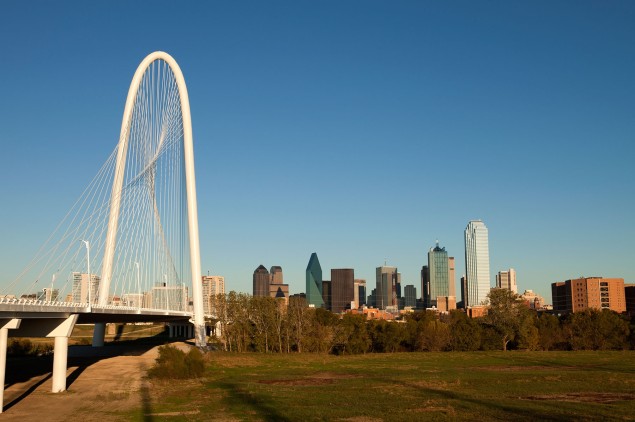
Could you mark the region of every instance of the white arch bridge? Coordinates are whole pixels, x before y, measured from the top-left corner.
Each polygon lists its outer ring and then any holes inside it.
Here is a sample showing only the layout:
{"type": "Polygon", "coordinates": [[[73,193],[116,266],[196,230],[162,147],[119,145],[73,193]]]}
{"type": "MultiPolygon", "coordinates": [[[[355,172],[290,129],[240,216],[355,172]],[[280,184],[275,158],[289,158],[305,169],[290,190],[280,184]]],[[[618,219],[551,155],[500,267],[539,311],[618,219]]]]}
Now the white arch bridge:
{"type": "Polygon", "coordinates": [[[154,52],[143,60],[134,74],[125,105],[119,141],[107,160],[65,217],[24,270],[11,282],[0,287],[0,411],[2,403],[8,337],[49,337],[55,339],[52,392],[65,391],[68,339],[76,323],[95,323],[93,346],[103,346],[106,322],[190,321],[193,325],[193,333],[199,348],[206,344],[202,292],[192,129],[188,95],[182,72],[174,59],[165,52],[154,52]]]}

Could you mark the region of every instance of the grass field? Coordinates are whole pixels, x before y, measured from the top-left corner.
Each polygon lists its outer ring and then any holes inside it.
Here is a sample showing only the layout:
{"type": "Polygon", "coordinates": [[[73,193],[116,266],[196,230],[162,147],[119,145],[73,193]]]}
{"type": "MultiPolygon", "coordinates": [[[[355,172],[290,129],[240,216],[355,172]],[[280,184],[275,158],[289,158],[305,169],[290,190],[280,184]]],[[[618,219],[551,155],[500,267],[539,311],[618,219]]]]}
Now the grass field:
{"type": "Polygon", "coordinates": [[[175,420],[354,421],[473,420],[635,420],[635,352],[494,352],[373,354],[350,356],[340,356],[305,354],[300,355],[230,354],[217,352],[209,355],[209,366],[204,379],[184,381],[149,381],[142,406],[130,417],[137,420],[169,419],[175,420]]]}

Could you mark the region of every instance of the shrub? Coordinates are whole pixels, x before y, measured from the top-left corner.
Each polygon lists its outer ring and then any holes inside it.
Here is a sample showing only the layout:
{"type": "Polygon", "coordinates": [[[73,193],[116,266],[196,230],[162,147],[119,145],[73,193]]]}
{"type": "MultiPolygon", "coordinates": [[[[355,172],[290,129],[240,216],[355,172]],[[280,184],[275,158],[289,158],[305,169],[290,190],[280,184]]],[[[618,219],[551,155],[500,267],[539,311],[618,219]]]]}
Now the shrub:
{"type": "Polygon", "coordinates": [[[205,368],[204,356],[198,348],[192,348],[186,353],[176,347],[169,345],[165,345],[158,348],[159,356],[156,361],[154,366],[148,371],[148,375],[152,378],[169,379],[180,379],[197,378],[203,375],[205,368]]]}
{"type": "Polygon", "coordinates": [[[53,349],[52,345],[47,343],[35,344],[29,339],[16,339],[11,340],[7,347],[7,354],[10,356],[41,356],[46,355],[51,353],[53,349]]]}

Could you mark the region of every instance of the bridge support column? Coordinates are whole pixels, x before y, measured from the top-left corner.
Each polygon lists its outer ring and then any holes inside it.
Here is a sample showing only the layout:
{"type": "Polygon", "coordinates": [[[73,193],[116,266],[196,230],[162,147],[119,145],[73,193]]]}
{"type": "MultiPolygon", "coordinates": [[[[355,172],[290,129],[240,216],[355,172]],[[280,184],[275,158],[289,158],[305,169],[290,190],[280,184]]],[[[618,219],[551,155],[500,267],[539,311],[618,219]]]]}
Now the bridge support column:
{"type": "Polygon", "coordinates": [[[3,411],[4,401],[4,390],[6,367],[6,360],[8,340],[8,329],[18,329],[21,321],[20,319],[11,319],[9,320],[0,320],[0,413],[4,412],[3,411]]]}
{"type": "Polygon", "coordinates": [[[55,393],[66,391],[66,377],[67,367],[68,345],[68,337],[62,336],[55,337],[54,348],[53,375],[52,373],[52,392],[55,393]]]}
{"type": "Polygon", "coordinates": [[[95,323],[94,328],[94,330],[92,342],[92,347],[103,347],[104,345],[105,333],[105,328],[106,324],[104,323],[95,323]]]}
{"type": "Polygon", "coordinates": [[[52,380],[52,393],[58,393],[66,390],[66,376],[67,368],[68,346],[68,339],[72,333],[73,329],[79,315],[75,314],[67,318],[47,335],[47,337],[54,337],[54,354],[52,380]]]}

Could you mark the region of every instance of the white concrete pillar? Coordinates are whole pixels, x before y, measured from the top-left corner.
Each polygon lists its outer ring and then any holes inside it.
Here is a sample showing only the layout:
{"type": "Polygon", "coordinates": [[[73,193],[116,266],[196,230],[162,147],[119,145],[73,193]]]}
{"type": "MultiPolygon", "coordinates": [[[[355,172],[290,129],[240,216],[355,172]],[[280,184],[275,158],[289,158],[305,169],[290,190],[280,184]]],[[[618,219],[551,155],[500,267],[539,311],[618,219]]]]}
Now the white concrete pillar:
{"type": "Polygon", "coordinates": [[[66,390],[66,377],[67,367],[68,345],[68,339],[72,333],[75,324],[78,318],[78,314],[74,314],[62,321],[45,337],[54,338],[54,354],[52,380],[52,392],[55,393],[61,392],[66,390]]]}
{"type": "Polygon", "coordinates": [[[173,338],[174,336],[174,329],[173,325],[170,324],[169,326],[168,324],[169,338],[173,338]]]}
{"type": "Polygon", "coordinates": [[[54,348],[53,373],[52,376],[52,392],[55,393],[66,391],[66,377],[67,367],[68,345],[68,337],[64,336],[55,337],[54,348]]]}
{"type": "Polygon", "coordinates": [[[95,323],[94,328],[94,330],[92,342],[92,347],[103,347],[104,345],[105,333],[105,323],[95,323]]]}
{"type": "Polygon", "coordinates": [[[18,329],[21,320],[17,319],[12,319],[7,321],[6,320],[0,321],[0,413],[4,412],[3,411],[4,401],[4,389],[6,369],[6,358],[8,342],[8,329],[18,329]]]}
{"type": "Polygon", "coordinates": [[[6,364],[7,344],[8,336],[8,328],[0,328],[0,414],[3,410],[4,403],[3,399],[6,364]]]}

